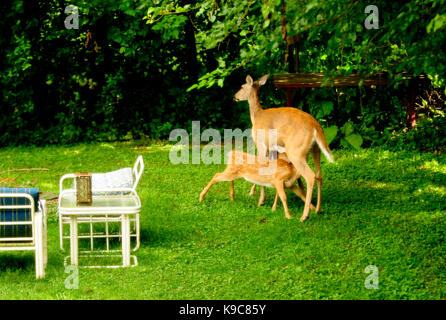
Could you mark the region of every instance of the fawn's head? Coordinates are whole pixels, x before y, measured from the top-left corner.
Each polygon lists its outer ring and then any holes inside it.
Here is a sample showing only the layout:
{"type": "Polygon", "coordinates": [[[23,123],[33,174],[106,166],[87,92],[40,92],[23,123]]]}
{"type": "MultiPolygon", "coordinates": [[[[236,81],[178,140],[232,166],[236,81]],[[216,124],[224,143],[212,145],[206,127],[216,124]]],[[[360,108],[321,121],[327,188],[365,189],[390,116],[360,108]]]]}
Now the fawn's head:
{"type": "Polygon", "coordinates": [[[261,86],[265,84],[267,79],[269,76],[269,74],[266,74],[256,81],[253,81],[252,77],[248,75],[246,78],[246,83],[242,85],[240,90],[234,95],[234,100],[237,101],[244,101],[248,100],[250,96],[255,95],[257,95],[260,87],[261,86]]]}

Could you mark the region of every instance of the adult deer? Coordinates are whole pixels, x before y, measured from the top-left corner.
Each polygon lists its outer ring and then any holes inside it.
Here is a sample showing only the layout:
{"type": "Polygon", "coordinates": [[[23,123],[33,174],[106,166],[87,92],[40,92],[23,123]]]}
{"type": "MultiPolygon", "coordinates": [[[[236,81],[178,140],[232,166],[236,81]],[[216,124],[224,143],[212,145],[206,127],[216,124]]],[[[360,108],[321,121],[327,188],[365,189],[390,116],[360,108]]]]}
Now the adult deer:
{"type": "Polygon", "coordinates": [[[287,107],[264,109],[260,106],[259,92],[260,86],[265,84],[269,75],[265,75],[255,82],[249,74],[246,78],[246,82],[234,96],[235,101],[248,101],[251,121],[253,125],[252,130],[252,136],[261,157],[266,157],[267,152],[271,149],[281,152],[285,151],[289,160],[306,181],[307,188],[305,204],[303,214],[300,220],[302,222],[307,219],[309,215],[311,199],[315,180],[317,180],[318,191],[317,198],[316,212],[320,212],[321,208],[321,199],[322,177],[320,169],[320,154],[321,150],[329,161],[333,162],[331,152],[327,144],[323,130],[319,123],[311,115],[296,108],[287,107]],[[316,175],[308,164],[307,159],[310,152],[313,158],[316,175]],[[276,134],[269,134],[275,130],[276,134]],[[257,139],[260,132],[261,138],[257,139]],[[270,146],[270,139],[272,143],[270,146]]]}

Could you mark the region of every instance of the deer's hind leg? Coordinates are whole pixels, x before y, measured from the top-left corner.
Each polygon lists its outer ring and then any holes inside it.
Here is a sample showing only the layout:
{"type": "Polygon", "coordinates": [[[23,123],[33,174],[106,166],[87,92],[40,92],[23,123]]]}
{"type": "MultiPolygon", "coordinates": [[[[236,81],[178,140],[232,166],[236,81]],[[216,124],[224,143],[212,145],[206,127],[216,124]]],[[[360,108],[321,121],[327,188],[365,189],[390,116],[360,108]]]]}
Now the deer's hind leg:
{"type": "Polygon", "coordinates": [[[308,143],[302,143],[302,147],[298,148],[286,147],[288,157],[297,170],[301,173],[301,176],[305,179],[307,187],[305,199],[305,203],[304,210],[302,216],[300,220],[302,222],[307,219],[309,215],[312,196],[315,179],[315,174],[308,164],[307,159],[308,149],[305,149],[305,146],[311,145],[309,140],[308,143]]]}
{"type": "Polygon", "coordinates": [[[322,176],[320,166],[320,157],[321,151],[319,147],[315,144],[312,149],[312,154],[314,165],[314,169],[315,167],[316,174],[315,178],[317,183],[317,200],[316,211],[318,214],[321,210],[321,198],[322,180],[322,176]]]}

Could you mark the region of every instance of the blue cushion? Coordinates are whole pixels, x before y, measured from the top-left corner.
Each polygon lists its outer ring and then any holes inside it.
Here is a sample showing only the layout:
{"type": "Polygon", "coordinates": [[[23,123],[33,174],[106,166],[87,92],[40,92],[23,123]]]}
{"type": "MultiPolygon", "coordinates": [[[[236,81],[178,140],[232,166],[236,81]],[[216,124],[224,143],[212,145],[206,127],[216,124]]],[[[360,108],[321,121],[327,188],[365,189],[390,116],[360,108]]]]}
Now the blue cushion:
{"type": "MultiPolygon", "coordinates": [[[[4,222],[9,221],[31,221],[31,210],[27,209],[0,209],[0,221],[4,222]]],[[[0,226],[0,237],[32,237],[32,225],[19,225],[7,226],[4,225],[0,226]]],[[[25,193],[29,194],[33,197],[35,206],[35,210],[38,210],[39,190],[38,188],[3,188],[3,186],[0,190],[0,194],[9,193],[25,193]]],[[[0,197],[0,205],[4,206],[7,205],[28,205],[30,201],[26,198],[7,198],[0,197]]]]}

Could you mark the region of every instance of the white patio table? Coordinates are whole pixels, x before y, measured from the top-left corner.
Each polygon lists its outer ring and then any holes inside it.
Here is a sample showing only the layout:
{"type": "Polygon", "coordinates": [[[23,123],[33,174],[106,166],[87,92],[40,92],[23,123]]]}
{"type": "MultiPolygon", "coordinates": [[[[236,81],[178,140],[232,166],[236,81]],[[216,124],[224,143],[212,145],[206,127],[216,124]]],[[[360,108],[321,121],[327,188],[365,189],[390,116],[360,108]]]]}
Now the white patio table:
{"type": "MultiPolygon", "coordinates": [[[[69,219],[70,231],[70,259],[71,265],[79,265],[78,228],[78,219],[94,219],[96,215],[100,221],[113,222],[121,222],[122,260],[122,266],[105,266],[108,267],[127,267],[137,265],[137,260],[135,256],[131,256],[130,251],[130,220],[132,215],[139,215],[141,208],[141,202],[139,197],[135,190],[131,188],[121,188],[118,193],[116,189],[96,190],[92,197],[92,204],[87,206],[85,205],[78,205],[76,199],[76,191],[72,189],[63,190],[59,196],[59,214],[69,219]],[[131,258],[135,260],[131,266],[131,258]]],[[[72,175],[66,175],[62,178],[72,178],[72,175]]]]}

